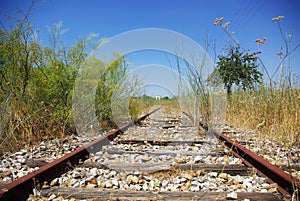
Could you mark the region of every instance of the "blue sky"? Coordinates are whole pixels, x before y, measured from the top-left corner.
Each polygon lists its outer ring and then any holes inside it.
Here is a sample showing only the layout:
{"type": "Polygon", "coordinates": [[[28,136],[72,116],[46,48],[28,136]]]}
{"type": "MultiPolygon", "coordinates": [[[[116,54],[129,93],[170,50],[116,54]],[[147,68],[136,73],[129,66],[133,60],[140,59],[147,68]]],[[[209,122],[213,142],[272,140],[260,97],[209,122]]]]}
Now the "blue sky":
{"type": "MultiPolygon", "coordinates": [[[[300,24],[298,20],[300,19],[300,0],[230,0],[226,1],[220,0],[147,0],[87,0],[83,1],[75,0],[54,0],[44,1],[38,0],[36,6],[36,8],[30,16],[33,20],[34,27],[39,28],[41,39],[45,45],[48,40],[47,36],[48,32],[47,26],[50,26],[62,20],[64,28],[68,29],[63,38],[67,44],[73,44],[77,39],[82,38],[91,33],[98,33],[100,38],[109,38],[121,33],[135,29],[148,28],[160,28],[167,29],[181,33],[192,39],[203,46],[207,34],[210,41],[216,40],[216,53],[221,55],[223,46],[228,44],[229,39],[220,27],[217,27],[213,24],[216,17],[224,17],[226,21],[230,21],[229,29],[236,33],[236,37],[242,46],[253,51],[257,50],[258,46],[254,41],[258,38],[266,37],[267,41],[261,48],[262,54],[262,58],[270,74],[272,75],[279,63],[279,58],[276,54],[284,44],[276,23],[271,20],[275,16],[282,15],[286,17],[281,21],[284,34],[291,33],[292,38],[291,47],[295,47],[300,41],[300,24]]],[[[1,21],[5,21],[4,16],[7,14],[14,15],[14,8],[25,10],[31,2],[28,0],[0,0],[0,11],[1,21]]],[[[159,63],[167,66],[167,62],[161,60],[160,56],[148,55],[142,59],[138,57],[132,57],[131,62],[137,66],[149,63],[159,63]]],[[[300,48],[291,55],[291,68],[293,72],[300,74],[300,48]]],[[[215,57],[211,48],[208,53],[214,58],[215,57]]]]}

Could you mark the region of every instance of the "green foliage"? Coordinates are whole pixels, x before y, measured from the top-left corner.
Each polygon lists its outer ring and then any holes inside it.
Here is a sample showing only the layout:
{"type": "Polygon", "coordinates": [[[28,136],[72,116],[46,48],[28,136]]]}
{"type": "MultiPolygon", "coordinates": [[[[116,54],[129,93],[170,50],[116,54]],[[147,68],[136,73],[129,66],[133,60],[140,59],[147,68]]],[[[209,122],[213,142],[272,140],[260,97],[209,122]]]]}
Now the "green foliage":
{"type": "Polygon", "coordinates": [[[38,122],[38,117],[39,105],[36,101],[35,96],[35,84],[33,81],[35,77],[35,69],[40,63],[41,48],[36,38],[31,24],[28,19],[27,15],[26,15],[10,24],[14,26],[9,29],[2,26],[0,33],[0,62],[1,66],[0,71],[0,99],[1,103],[0,114],[0,128],[1,146],[7,141],[5,140],[11,137],[17,141],[19,139],[15,136],[23,137],[24,140],[27,140],[29,136],[33,135],[38,131],[33,128],[38,122]]]}
{"type": "MultiPolygon", "coordinates": [[[[26,145],[39,142],[39,140],[56,137],[62,137],[66,134],[75,134],[75,128],[72,117],[73,89],[77,74],[81,66],[88,56],[87,51],[93,50],[99,43],[93,43],[97,34],[91,34],[84,39],[80,39],[72,46],[66,46],[62,38],[63,34],[67,31],[63,27],[61,22],[48,27],[49,31],[50,46],[44,47],[38,39],[38,32],[35,32],[27,14],[13,24],[9,30],[3,26],[0,31],[0,62],[1,66],[0,71],[0,150],[14,150],[26,145]]],[[[113,122],[110,109],[111,105],[111,98],[114,91],[119,82],[126,74],[126,63],[123,58],[118,58],[110,64],[105,64],[101,61],[95,59],[94,64],[100,64],[106,70],[98,80],[88,80],[88,82],[97,82],[98,86],[95,100],[99,120],[104,120],[113,126],[113,122]]],[[[133,85],[123,85],[127,92],[131,90],[133,85]]],[[[135,113],[139,113],[138,109],[133,105],[130,110],[135,113]]]]}
{"type": "Polygon", "coordinates": [[[239,47],[235,47],[231,46],[228,51],[228,54],[225,56],[219,56],[219,61],[217,62],[217,66],[215,70],[209,78],[208,81],[213,85],[219,82],[223,82],[226,90],[227,90],[227,94],[231,94],[233,84],[238,85],[236,86],[241,86],[243,90],[254,89],[256,83],[261,83],[262,74],[257,70],[258,67],[256,53],[249,54],[241,52],[239,47]]]}
{"type": "Polygon", "coordinates": [[[119,57],[111,63],[107,65],[104,66],[106,66],[104,71],[101,76],[98,83],[98,87],[96,93],[95,101],[96,109],[96,115],[98,116],[100,124],[102,124],[103,127],[108,129],[113,128],[116,126],[114,121],[113,118],[111,108],[112,101],[119,101],[117,100],[112,100],[113,95],[115,91],[116,90],[121,91],[125,90],[120,88],[119,83],[125,76],[126,74],[126,63],[123,57],[119,57]]]}
{"type": "Polygon", "coordinates": [[[21,92],[17,94],[23,96],[28,88],[29,81],[36,61],[36,55],[38,55],[40,50],[39,46],[34,39],[32,27],[28,20],[26,18],[22,20],[22,23],[18,23],[14,29],[10,31],[6,29],[1,29],[0,34],[0,56],[0,60],[1,66],[0,75],[1,79],[0,80],[1,94],[9,95],[10,93],[14,93],[21,92]]]}

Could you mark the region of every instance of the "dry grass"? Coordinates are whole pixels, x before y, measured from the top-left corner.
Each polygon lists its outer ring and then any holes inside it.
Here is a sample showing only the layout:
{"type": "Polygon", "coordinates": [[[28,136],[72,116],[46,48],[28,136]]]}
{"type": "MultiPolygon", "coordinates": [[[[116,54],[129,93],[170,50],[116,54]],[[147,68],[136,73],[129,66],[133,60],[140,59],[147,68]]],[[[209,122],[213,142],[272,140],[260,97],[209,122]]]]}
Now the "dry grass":
{"type": "Polygon", "coordinates": [[[181,109],[179,104],[177,100],[178,99],[172,99],[174,100],[161,101],[160,104],[165,109],[166,113],[170,113],[175,111],[175,112],[179,113],[179,112],[181,109]]]}
{"type": "Polygon", "coordinates": [[[75,133],[75,128],[66,124],[69,119],[51,119],[52,112],[51,107],[41,107],[37,109],[26,103],[25,102],[14,99],[14,97],[10,97],[9,101],[5,104],[1,104],[0,111],[4,111],[0,116],[0,125],[1,129],[0,138],[0,155],[6,152],[13,152],[17,151],[22,148],[26,148],[40,143],[42,140],[46,140],[55,138],[59,138],[64,139],[68,135],[74,133],[70,131],[74,130],[75,133]]]}
{"type": "Polygon", "coordinates": [[[300,139],[300,89],[285,89],[283,90],[264,90],[253,92],[241,92],[233,93],[231,99],[230,103],[227,103],[227,112],[226,116],[227,124],[253,130],[260,134],[261,138],[273,140],[289,146],[297,144],[299,145],[300,139]]]}

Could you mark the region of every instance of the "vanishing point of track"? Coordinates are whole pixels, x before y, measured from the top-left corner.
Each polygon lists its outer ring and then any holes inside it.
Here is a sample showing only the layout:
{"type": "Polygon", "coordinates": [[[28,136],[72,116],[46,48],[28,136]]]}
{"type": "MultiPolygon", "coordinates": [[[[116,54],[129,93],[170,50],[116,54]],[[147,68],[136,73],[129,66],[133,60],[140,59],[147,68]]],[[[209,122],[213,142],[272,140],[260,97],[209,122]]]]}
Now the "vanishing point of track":
{"type": "MultiPolygon", "coordinates": [[[[103,200],[223,200],[231,199],[236,200],[281,200],[288,195],[292,196],[293,192],[300,189],[300,182],[278,167],[268,162],[223,134],[209,129],[203,124],[203,131],[210,137],[200,136],[198,132],[188,120],[187,116],[158,108],[143,116],[139,119],[140,125],[129,124],[119,129],[115,130],[84,146],[56,160],[41,167],[37,170],[0,188],[0,200],[25,200],[33,193],[34,189],[40,191],[42,196],[47,197],[53,193],[67,198],[103,200]],[[275,185],[276,191],[272,192],[240,191],[235,191],[232,186],[242,186],[241,189],[248,187],[248,180],[240,177],[242,175],[258,174],[258,178],[264,177],[265,181],[275,185]],[[79,170],[73,171],[77,168],[84,168],[88,167],[93,169],[94,174],[84,179],[79,170]],[[57,179],[71,171],[74,177],[71,183],[63,182],[68,179],[57,179]],[[149,117],[157,113],[150,121],[149,117]],[[218,144],[212,139],[219,139],[218,144]],[[110,179],[104,174],[111,175],[110,179]],[[215,163],[209,162],[215,159],[215,163]],[[90,186],[87,188],[81,186],[90,186]]],[[[263,186],[264,179],[259,179],[263,186]]]]}

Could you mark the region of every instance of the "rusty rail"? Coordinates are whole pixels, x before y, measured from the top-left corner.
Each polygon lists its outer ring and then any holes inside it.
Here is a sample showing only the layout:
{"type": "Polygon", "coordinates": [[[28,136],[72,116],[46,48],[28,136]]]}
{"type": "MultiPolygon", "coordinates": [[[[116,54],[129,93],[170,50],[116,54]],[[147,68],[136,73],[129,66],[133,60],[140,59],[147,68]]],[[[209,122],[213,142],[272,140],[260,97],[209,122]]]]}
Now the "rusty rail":
{"type": "MultiPolygon", "coordinates": [[[[239,158],[249,167],[254,167],[258,172],[261,176],[266,177],[272,181],[278,184],[280,192],[284,194],[288,193],[293,197],[294,193],[298,196],[298,200],[300,200],[300,182],[298,179],[287,173],[275,165],[273,165],[266,160],[241,145],[236,141],[232,140],[228,137],[222,133],[213,130],[209,130],[209,126],[203,122],[199,122],[199,126],[200,126],[208,132],[212,134],[226,145],[232,152],[235,156],[239,158]]],[[[193,118],[190,115],[186,114],[191,118],[193,118]]]]}
{"type": "MultiPolygon", "coordinates": [[[[221,141],[231,150],[234,155],[242,160],[244,164],[250,167],[254,167],[261,176],[266,177],[272,181],[278,184],[280,192],[284,194],[288,193],[292,196],[295,194],[300,201],[300,182],[298,179],[287,173],[278,167],[270,163],[266,160],[241,145],[236,141],[231,140],[230,138],[223,134],[213,130],[210,130],[210,127],[205,123],[200,121],[198,125],[205,130],[213,135],[221,141]]],[[[182,112],[187,116],[193,121],[194,119],[189,113],[182,112]]]]}
{"type": "MultiPolygon", "coordinates": [[[[37,170],[14,181],[4,186],[0,190],[0,201],[17,200],[26,200],[30,194],[33,194],[33,189],[35,188],[40,189],[45,182],[50,183],[53,179],[59,177],[67,171],[71,169],[75,166],[79,164],[80,160],[83,160],[89,157],[89,153],[94,152],[100,151],[103,145],[105,145],[109,143],[108,139],[115,137],[134,124],[133,122],[115,130],[84,146],[80,147],[74,151],[54,161],[43,166],[37,170]]],[[[140,121],[144,119],[161,108],[158,108],[140,117],[139,120],[140,121]]]]}
{"type": "Polygon", "coordinates": [[[231,140],[230,138],[225,135],[224,134],[213,131],[213,135],[215,136],[221,141],[232,151],[234,155],[242,159],[247,166],[251,166],[255,168],[261,173],[265,176],[272,180],[273,182],[277,183],[280,187],[291,195],[297,191],[298,191],[298,198],[300,201],[299,189],[300,191],[300,181],[293,177],[289,174],[285,172],[281,169],[274,165],[273,165],[261,157],[252,152],[241,145],[236,141],[231,140]]]}

